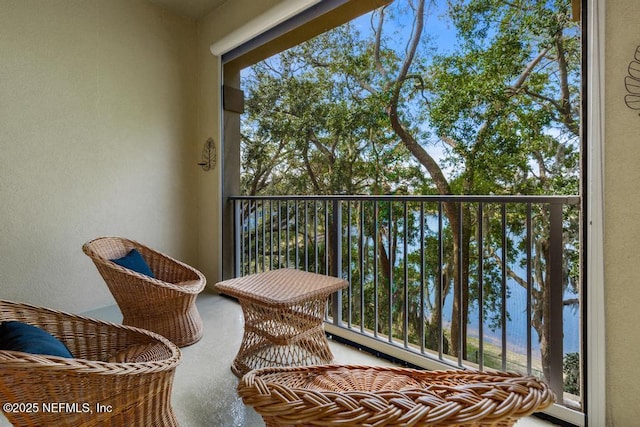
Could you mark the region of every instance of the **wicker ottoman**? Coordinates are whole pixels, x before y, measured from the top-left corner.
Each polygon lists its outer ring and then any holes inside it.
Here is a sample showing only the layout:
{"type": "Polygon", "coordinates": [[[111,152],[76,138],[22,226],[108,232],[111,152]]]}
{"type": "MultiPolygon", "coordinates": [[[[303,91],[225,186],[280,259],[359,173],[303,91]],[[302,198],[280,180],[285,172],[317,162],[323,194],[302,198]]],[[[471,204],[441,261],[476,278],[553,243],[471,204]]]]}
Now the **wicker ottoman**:
{"type": "Polygon", "coordinates": [[[339,278],[292,269],[278,269],[219,282],[215,286],[220,292],[237,298],[242,308],[244,317],[244,333],[241,345],[232,365],[231,370],[239,377],[254,369],[273,366],[291,366],[333,363],[333,357],[324,330],[323,321],[329,295],[347,286],[349,282],[339,278]]]}
{"type": "Polygon", "coordinates": [[[252,406],[263,418],[267,426],[323,426],[330,425],[353,426],[512,426],[517,419],[550,406],[554,401],[554,395],[546,385],[535,378],[508,373],[485,373],[461,371],[426,371],[402,368],[343,365],[320,365],[322,366],[264,368],[252,371],[243,377],[238,387],[238,393],[246,405],[252,406]]]}

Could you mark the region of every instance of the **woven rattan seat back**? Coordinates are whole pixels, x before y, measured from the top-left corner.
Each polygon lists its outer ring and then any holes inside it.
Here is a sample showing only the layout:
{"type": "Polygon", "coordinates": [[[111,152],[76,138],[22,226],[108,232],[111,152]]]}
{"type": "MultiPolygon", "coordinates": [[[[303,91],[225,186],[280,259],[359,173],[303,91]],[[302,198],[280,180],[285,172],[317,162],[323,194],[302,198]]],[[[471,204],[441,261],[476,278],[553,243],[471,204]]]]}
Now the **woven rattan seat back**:
{"type": "Polygon", "coordinates": [[[4,414],[14,426],[178,426],[171,404],[171,394],[175,370],[182,358],[179,347],[160,335],[147,331],[26,304],[0,300],[0,321],[20,321],[44,329],[64,343],[75,358],[67,358],[30,354],[13,351],[0,351],[0,400],[3,404],[4,414]],[[111,358],[132,348],[145,348],[143,357],[134,362],[108,362],[111,358]]]}
{"type": "Polygon", "coordinates": [[[138,327],[159,333],[181,347],[195,343],[203,336],[203,324],[195,303],[197,296],[204,288],[206,280],[202,273],[190,266],[133,240],[117,237],[101,237],[83,244],[83,252],[91,258],[115,299],[123,315],[123,324],[138,327]],[[134,248],[141,254],[153,273],[153,278],[123,267],[110,260],[126,256],[134,248]]]}

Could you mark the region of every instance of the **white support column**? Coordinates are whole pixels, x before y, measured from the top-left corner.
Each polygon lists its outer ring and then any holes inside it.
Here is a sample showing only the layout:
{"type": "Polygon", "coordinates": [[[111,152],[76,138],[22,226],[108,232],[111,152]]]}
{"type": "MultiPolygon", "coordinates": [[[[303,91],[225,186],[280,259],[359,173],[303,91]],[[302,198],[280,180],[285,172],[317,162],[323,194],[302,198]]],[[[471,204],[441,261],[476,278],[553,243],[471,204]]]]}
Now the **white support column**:
{"type": "Polygon", "coordinates": [[[588,382],[588,391],[585,398],[587,406],[587,425],[592,426],[606,426],[606,410],[605,397],[606,383],[606,370],[605,357],[606,351],[605,330],[604,256],[603,252],[604,242],[604,153],[605,133],[604,128],[605,75],[604,70],[605,0],[588,0],[588,21],[585,27],[588,35],[588,60],[586,73],[588,82],[587,131],[587,141],[588,183],[585,193],[587,200],[587,267],[587,329],[589,333],[587,338],[587,363],[585,368],[588,382]]]}

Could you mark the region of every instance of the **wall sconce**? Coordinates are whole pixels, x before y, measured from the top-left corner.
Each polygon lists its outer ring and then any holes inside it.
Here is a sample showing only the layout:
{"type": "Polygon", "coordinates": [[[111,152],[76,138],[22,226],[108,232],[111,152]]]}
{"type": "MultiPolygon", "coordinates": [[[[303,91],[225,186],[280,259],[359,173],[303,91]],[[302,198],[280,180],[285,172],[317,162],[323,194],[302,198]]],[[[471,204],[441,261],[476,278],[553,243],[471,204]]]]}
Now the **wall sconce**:
{"type": "Polygon", "coordinates": [[[640,110],[640,46],[638,46],[634,56],[634,60],[629,63],[628,70],[628,74],[624,80],[626,89],[628,93],[624,98],[626,106],[634,110],[640,110]]]}
{"type": "Polygon", "coordinates": [[[213,138],[208,138],[203,147],[201,161],[198,163],[204,171],[208,171],[215,168],[217,159],[215,143],[213,138]]]}

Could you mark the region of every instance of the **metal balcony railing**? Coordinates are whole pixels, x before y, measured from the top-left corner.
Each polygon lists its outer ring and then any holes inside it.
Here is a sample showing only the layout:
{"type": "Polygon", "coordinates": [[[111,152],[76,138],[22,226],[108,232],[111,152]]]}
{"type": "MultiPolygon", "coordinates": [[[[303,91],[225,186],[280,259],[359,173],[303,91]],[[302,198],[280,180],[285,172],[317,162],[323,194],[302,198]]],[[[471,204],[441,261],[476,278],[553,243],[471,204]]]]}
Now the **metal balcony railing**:
{"type": "MultiPolygon", "coordinates": [[[[234,196],[235,271],[237,276],[286,267],[343,277],[349,281],[350,287],[332,297],[326,327],[333,334],[414,364],[430,367],[447,366],[519,371],[544,377],[558,396],[567,396],[564,342],[577,342],[572,351],[580,352],[579,304],[580,200],[577,196],[234,196]]],[[[579,391],[569,394],[580,403],[579,391]]]]}

